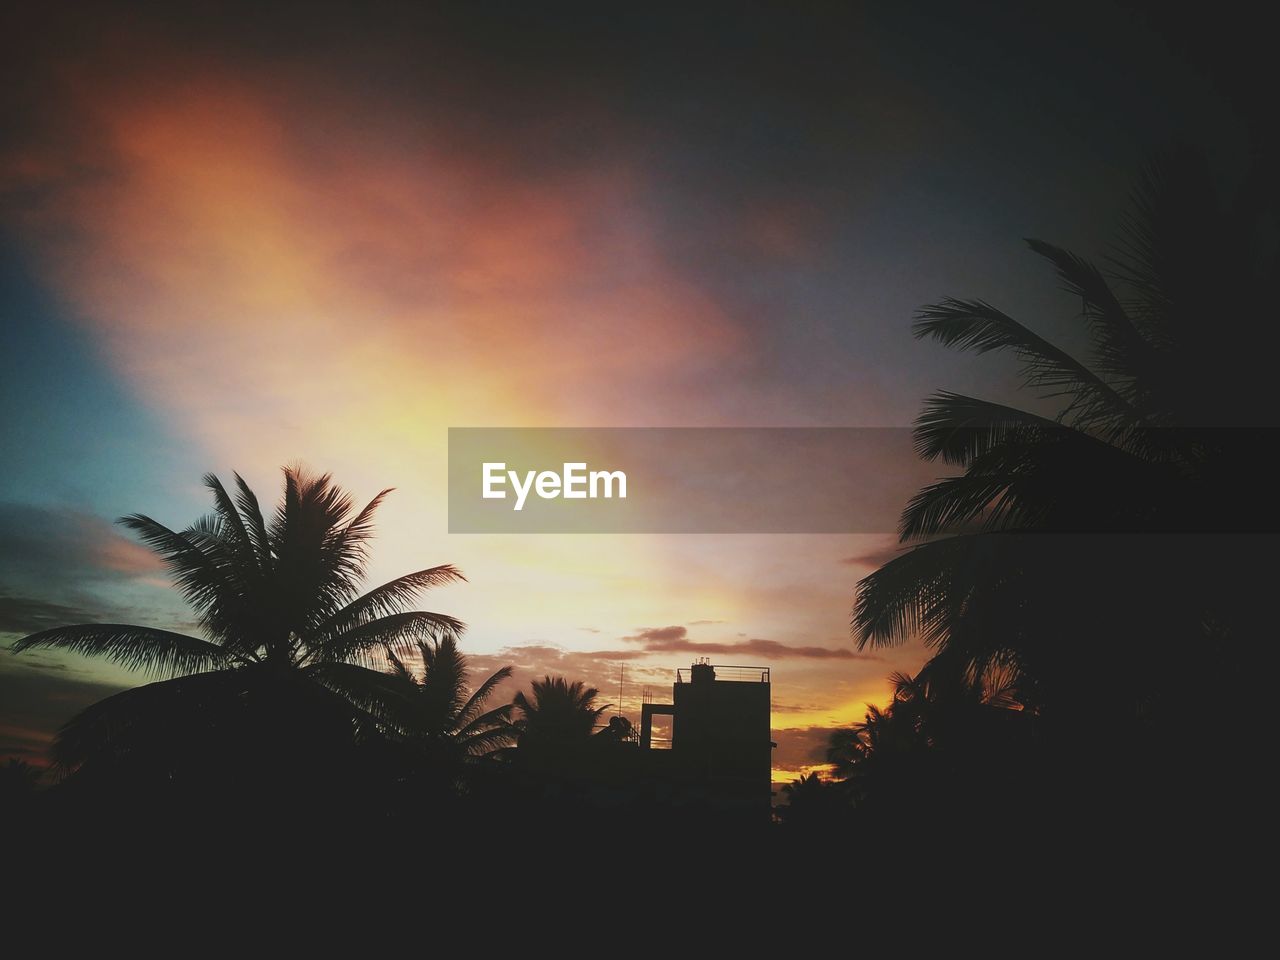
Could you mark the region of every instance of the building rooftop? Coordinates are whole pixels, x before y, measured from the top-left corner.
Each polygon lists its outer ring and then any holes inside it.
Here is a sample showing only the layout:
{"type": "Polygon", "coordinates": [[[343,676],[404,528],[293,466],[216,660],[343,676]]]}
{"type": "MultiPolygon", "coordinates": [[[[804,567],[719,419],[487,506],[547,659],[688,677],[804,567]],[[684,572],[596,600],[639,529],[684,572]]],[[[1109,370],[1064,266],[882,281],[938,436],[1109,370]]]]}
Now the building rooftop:
{"type": "Polygon", "coordinates": [[[704,660],[698,662],[687,668],[677,669],[675,682],[678,684],[709,679],[725,681],[763,683],[768,684],[770,680],[770,667],[714,664],[704,660]]]}

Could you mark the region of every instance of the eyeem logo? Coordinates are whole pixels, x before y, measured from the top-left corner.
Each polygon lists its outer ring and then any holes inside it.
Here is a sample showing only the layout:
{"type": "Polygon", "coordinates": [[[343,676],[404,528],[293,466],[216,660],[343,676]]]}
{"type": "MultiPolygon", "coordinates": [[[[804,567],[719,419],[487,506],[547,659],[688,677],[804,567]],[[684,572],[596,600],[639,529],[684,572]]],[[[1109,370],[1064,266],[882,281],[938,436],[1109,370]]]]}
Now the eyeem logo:
{"type": "Polygon", "coordinates": [[[757,427],[746,428],[698,427],[547,428],[451,427],[448,431],[448,529],[451,534],[526,534],[895,533],[906,489],[917,489],[936,481],[937,465],[917,456],[911,428],[757,427]]]}
{"type": "Polygon", "coordinates": [[[542,499],[611,499],[615,497],[615,483],[617,488],[616,498],[626,499],[626,474],[622,471],[587,471],[586,462],[564,462],[561,474],[550,470],[526,471],[523,476],[514,470],[506,470],[506,462],[485,462],[482,466],[483,483],[482,496],[486,499],[507,499],[505,485],[509,482],[515,493],[514,511],[521,511],[531,490],[542,499]]]}

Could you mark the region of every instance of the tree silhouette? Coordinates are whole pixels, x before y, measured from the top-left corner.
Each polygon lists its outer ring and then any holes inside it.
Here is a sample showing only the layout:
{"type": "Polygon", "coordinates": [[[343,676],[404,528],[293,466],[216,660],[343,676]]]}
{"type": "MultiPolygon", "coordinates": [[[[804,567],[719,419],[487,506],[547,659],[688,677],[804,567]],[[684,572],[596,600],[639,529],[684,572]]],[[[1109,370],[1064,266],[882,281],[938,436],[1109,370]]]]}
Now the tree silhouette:
{"type": "Polygon", "coordinates": [[[1017,699],[1016,678],[1012,671],[998,670],[976,679],[935,659],[914,676],[899,672],[890,677],[895,689],[890,703],[884,710],[870,704],[863,721],[831,735],[827,758],[835,775],[843,781],[848,799],[867,810],[893,808],[899,813],[929,807],[937,797],[1000,791],[1009,772],[1031,741],[1034,718],[1017,699]]]}
{"type": "Polygon", "coordinates": [[[901,516],[901,541],[910,547],[859,583],[852,625],[860,647],[892,645],[917,636],[944,657],[938,665],[975,679],[999,668],[1016,675],[1022,700],[1071,737],[1088,716],[1113,727],[1117,713],[1139,724],[1174,721],[1226,647],[1266,627],[1263,546],[1233,534],[1274,528],[1264,505],[1270,435],[1224,426],[1275,424],[1275,401],[1257,357],[1227,330],[1271,311],[1266,291],[1275,263],[1275,249],[1259,247],[1249,197],[1227,211],[1216,206],[1203,165],[1189,154],[1173,153],[1145,171],[1107,273],[1068,251],[1037,240],[1028,241],[1077,301],[1093,350],[1088,365],[985,301],[947,298],[918,312],[914,334],[961,350],[1012,352],[1037,400],[1028,410],[945,391],[930,397],[916,426],[919,455],[964,469],[916,493],[901,516]]]}
{"type": "Polygon", "coordinates": [[[50,646],[102,658],[163,679],[119,693],[82,711],[61,729],[53,745],[54,759],[65,770],[96,771],[127,768],[168,782],[206,766],[243,776],[286,776],[294,759],[324,768],[341,758],[336,750],[378,730],[395,687],[388,676],[372,668],[387,647],[410,641],[452,639],[464,626],[452,616],[409,609],[422,590],[462,579],[455,567],[445,565],[419,570],[361,594],[375,511],[390,490],[381,492],[362,509],[326,475],[316,477],[294,467],[284,469],[284,496],[268,522],[254,493],[238,474],[234,500],[214,474],[204,478],[214,498],[214,512],[179,532],[139,513],[120,520],[166,561],[176,584],[196,613],[202,637],[134,625],[86,624],[46,630],[19,640],[16,651],[50,646]]]}
{"type": "Polygon", "coordinates": [[[838,783],[824,779],[816,772],[800,775],[797,781],[785,784],[781,789],[782,795],[787,798],[787,803],[778,807],[775,812],[777,819],[789,828],[830,830],[841,825],[851,811],[848,792],[838,783]]]}
{"type": "Polygon", "coordinates": [[[389,650],[391,695],[384,699],[380,707],[412,777],[456,792],[463,788],[466,765],[512,744],[516,733],[509,719],[513,708],[510,703],[486,711],[485,706],[497,686],[511,676],[512,667],[499,668],[472,691],[469,686],[467,659],[460,651],[453,635],[416,643],[421,674],[417,676],[394,650],[389,650]]]}
{"type": "Polygon", "coordinates": [[[519,730],[519,747],[524,750],[573,746],[587,742],[598,719],[611,705],[597,705],[598,690],[586,686],[583,681],[569,681],[564,678],[547,676],[540,680],[534,680],[531,685],[531,699],[522,691],[516,694],[512,704],[518,713],[516,724],[519,730]]]}

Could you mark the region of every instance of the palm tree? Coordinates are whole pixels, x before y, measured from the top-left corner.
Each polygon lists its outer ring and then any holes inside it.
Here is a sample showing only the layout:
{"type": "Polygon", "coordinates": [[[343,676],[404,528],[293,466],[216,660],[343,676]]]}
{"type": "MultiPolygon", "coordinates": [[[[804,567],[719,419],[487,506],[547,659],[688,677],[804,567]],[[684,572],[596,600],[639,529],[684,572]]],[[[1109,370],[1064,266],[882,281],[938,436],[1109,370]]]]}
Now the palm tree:
{"type": "Polygon", "coordinates": [[[906,550],[859,583],[852,625],[859,646],[887,646],[919,636],[955,670],[973,676],[998,668],[1018,673],[1023,700],[1066,726],[1102,702],[1135,719],[1174,714],[1203,683],[1204,657],[1268,624],[1260,547],[1241,538],[1153,536],[1173,530],[1202,534],[1255,531],[1261,526],[1269,439],[1255,432],[1213,429],[1228,424],[1274,422],[1275,401],[1255,372],[1263,361],[1226,330],[1230,323],[1271,314],[1263,279],[1274,275],[1274,252],[1263,263],[1241,212],[1220,212],[1208,199],[1207,176],[1193,158],[1175,154],[1145,171],[1109,274],[1064,249],[1033,239],[1029,247],[1052,264],[1067,291],[1078,300],[1094,348],[1088,365],[983,300],[945,299],[918,312],[914,334],[960,349],[1010,352],[1021,362],[1026,386],[1040,394],[1033,410],[943,391],[928,399],[915,431],[919,455],[964,469],[919,491],[903,512],[899,534],[906,550]],[[1105,670],[1086,650],[1105,651],[1105,670]]]}
{"type": "Polygon", "coordinates": [[[162,679],[122,692],[85,709],[62,728],[53,745],[54,760],[65,770],[130,769],[168,779],[209,766],[242,771],[254,757],[262,770],[276,770],[303,754],[320,766],[334,762],[333,747],[379,729],[395,686],[375,668],[385,648],[413,640],[453,638],[464,626],[452,616],[410,609],[423,590],[463,579],[458,570],[448,564],[419,570],[361,594],[375,511],[390,490],[382,491],[362,509],[326,475],[316,477],[292,466],[284,470],[284,496],[268,522],[254,493],[237,473],[235,500],[214,474],[203,478],[214,499],[214,512],[179,532],[142,514],[120,520],[166,561],[177,586],[195,611],[202,637],[125,624],[86,624],[49,629],[19,640],[16,651],[52,647],[100,657],[162,679]]]}
{"type": "Polygon", "coordinates": [[[888,707],[883,709],[869,703],[863,720],[849,727],[834,731],[830,738],[827,758],[835,775],[855,788],[854,795],[859,797],[869,791],[868,783],[886,767],[900,766],[903,759],[927,749],[928,745],[915,711],[908,704],[911,698],[905,692],[916,681],[907,675],[896,673],[892,679],[895,684],[893,699],[888,707]]]}
{"type": "Polygon", "coordinates": [[[508,704],[486,711],[485,705],[498,685],[510,677],[513,668],[507,666],[497,670],[472,691],[469,686],[467,659],[460,651],[454,636],[448,635],[436,640],[419,641],[416,645],[420,660],[421,676],[416,676],[393,649],[387,653],[392,669],[392,686],[402,699],[397,708],[386,713],[398,742],[409,749],[411,762],[421,765],[428,776],[438,779],[442,777],[455,785],[466,761],[487,756],[510,744],[515,739],[510,717],[514,705],[508,704]]]}
{"type": "Polygon", "coordinates": [[[512,705],[520,713],[516,723],[519,730],[519,746],[522,750],[569,747],[587,742],[599,718],[611,705],[597,705],[598,689],[587,687],[582,680],[570,682],[564,678],[547,676],[540,680],[534,680],[531,685],[532,700],[522,691],[516,694],[512,705]]]}
{"type": "Polygon", "coordinates": [[[852,809],[847,791],[837,782],[822,779],[818,771],[800,775],[798,780],[784,785],[780,790],[789,802],[776,808],[775,813],[778,820],[790,828],[817,829],[829,830],[840,826],[852,809]]]}
{"type": "Polygon", "coordinates": [[[818,793],[825,784],[818,772],[814,771],[808,774],[803,774],[795,781],[785,784],[782,788],[782,793],[788,797],[793,803],[799,798],[818,793]]]}
{"type": "Polygon", "coordinates": [[[998,784],[1002,778],[1001,768],[1014,766],[1029,734],[1031,715],[1022,709],[1012,673],[998,669],[980,678],[968,677],[937,658],[913,676],[899,671],[889,678],[894,686],[891,702],[884,710],[869,704],[864,721],[831,734],[827,758],[837,776],[843,780],[854,801],[865,806],[870,800],[882,808],[935,795],[944,783],[952,788],[962,782],[972,794],[977,783],[998,784]]]}

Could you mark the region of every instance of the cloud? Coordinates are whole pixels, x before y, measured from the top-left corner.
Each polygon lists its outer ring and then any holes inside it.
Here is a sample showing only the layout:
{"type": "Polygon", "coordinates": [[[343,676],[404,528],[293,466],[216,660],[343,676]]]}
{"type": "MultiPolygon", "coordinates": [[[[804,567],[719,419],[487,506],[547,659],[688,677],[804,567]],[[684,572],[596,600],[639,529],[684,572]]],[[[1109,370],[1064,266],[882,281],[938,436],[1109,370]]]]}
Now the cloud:
{"type": "Polygon", "coordinates": [[[676,625],[656,628],[639,628],[635,634],[623,637],[622,640],[646,644],[671,643],[683,641],[687,636],[688,632],[687,627],[676,625]]]}
{"type": "Polygon", "coordinates": [[[826,754],[831,734],[842,728],[831,726],[812,726],[793,729],[774,729],[772,736],[778,747],[774,750],[773,765],[775,770],[795,771],[826,763],[826,754]]]}
{"type": "MultiPolygon", "coordinates": [[[[90,58],[44,86],[43,124],[0,160],[0,193],[10,196],[44,273],[104,342],[110,359],[144,397],[173,413],[218,452],[243,451],[247,433],[303,426],[317,439],[382,420],[380,431],[419,438],[424,424],[552,418],[573,397],[573,409],[598,408],[616,396],[670,397],[668,409],[680,409],[674,383],[715,368],[742,350],[742,332],[722,306],[672,260],[654,222],[652,184],[617,155],[610,163],[591,153],[551,165],[529,164],[528,142],[573,131],[519,131],[520,122],[475,124],[484,111],[450,107],[432,89],[431,108],[384,90],[377,107],[328,67],[231,58],[225,50],[174,52],[151,38],[131,37],[132,67],[90,58]]],[[[617,125],[599,115],[602,135],[617,125]]]]}
{"type": "Polygon", "coordinates": [[[74,508],[57,509],[24,503],[4,502],[0,504],[0,575],[7,583],[19,578],[47,585],[50,581],[117,580],[162,576],[164,563],[149,550],[121,534],[114,525],[100,517],[74,508]]]}
{"type": "Polygon", "coordinates": [[[877,655],[860,653],[848,648],[832,648],[817,646],[792,646],[772,640],[753,638],[743,641],[728,643],[704,642],[689,640],[679,640],[652,644],[647,647],[648,652],[669,652],[682,651],[705,655],[739,655],[771,660],[794,658],[824,660],[828,659],[845,660],[879,660],[877,655]]]}
{"type": "Polygon", "coordinates": [[[771,712],[784,714],[793,713],[802,713],[811,714],[819,712],[825,709],[824,705],[818,704],[795,704],[780,702],[776,700],[771,704],[771,712]]]}
{"type": "Polygon", "coordinates": [[[697,655],[729,655],[760,658],[768,660],[791,659],[880,660],[879,656],[858,652],[845,647],[835,648],[809,645],[793,646],[772,640],[753,638],[729,643],[692,640],[685,626],[668,626],[657,628],[644,628],[631,635],[623,637],[624,641],[642,644],[646,653],[688,652],[697,655]]]}
{"type": "Polygon", "coordinates": [[[18,597],[0,594],[0,633],[29,634],[54,627],[70,624],[91,622],[101,619],[102,609],[66,605],[34,598],[18,597]]]}
{"type": "Polygon", "coordinates": [[[112,524],[95,515],[73,508],[56,508],[19,503],[0,503],[0,633],[23,635],[56,626],[87,622],[143,622],[179,629],[191,624],[166,580],[163,562],[148,550],[122,535],[112,524]]]}
{"type": "Polygon", "coordinates": [[[701,619],[697,620],[689,621],[689,626],[714,625],[727,623],[729,621],[717,619],[701,619]]]}

